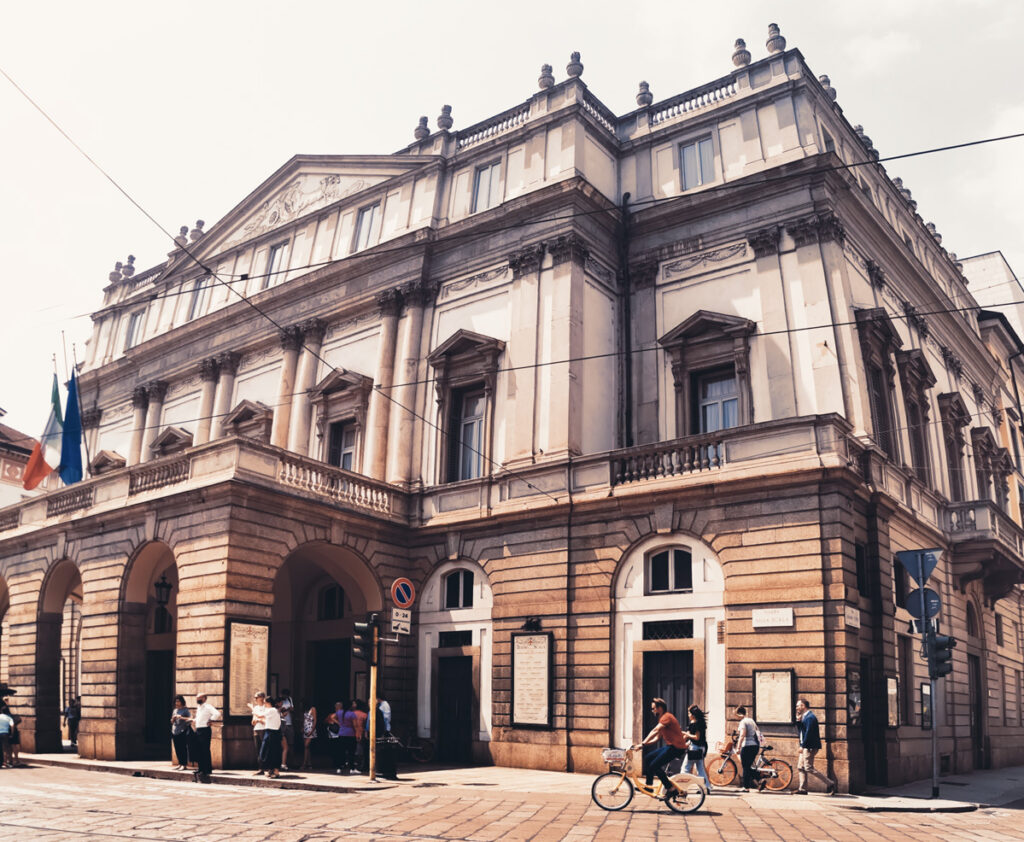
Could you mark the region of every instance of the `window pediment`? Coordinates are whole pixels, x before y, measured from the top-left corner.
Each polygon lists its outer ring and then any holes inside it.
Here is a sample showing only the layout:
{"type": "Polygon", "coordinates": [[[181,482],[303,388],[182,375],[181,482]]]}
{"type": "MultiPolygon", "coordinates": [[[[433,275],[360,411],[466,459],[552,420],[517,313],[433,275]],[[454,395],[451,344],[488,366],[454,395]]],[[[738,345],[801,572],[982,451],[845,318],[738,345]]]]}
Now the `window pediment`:
{"type": "Polygon", "coordinates": [[[101,450],[92,460],[90,464],[90,470],[93,475],[101,475],[122,468],[126,466],[126,459],[115,451],[107,450],[101,450]]]}
{"type": "Polygon", "coordinates": [[[659,339],[659,344],[666,347],[683,343],[689,344],[750,336],[756,329],[756,324],[751,320],[736,316],[703,310],[699,310],[693,314],[659,339]]]}
{"type": "Polygon", "coordinates": [[[987,460],[994,458],[1000,449],[997,444],[994,436],[988,427],[976,427],[971,430],[971,439],[972,445],[975,451],[976,458],[983,458],[987,460]]]}
{"type": "Polygon", "coordinates": [[[242,400],[225,418],[223,424],[224,429],[235,435],[254,439],[265,443],[269,442],[274,412],[270,407],[260,402],[248,400],[242,400]]]}
{"type": "Polygon", "coordinates": [[[437,368],[441,366],[448,365],[456,358],[465,357],[472,357],[481,361],[493,361],[496,366],[497,357],[504,351],[505,343],[498,339],[463,329],[459,329],[433,351],[428,357],[428,361],[432,367],[437,368]]]}
{"type": "Polygon", "coordinates": [[[169,426],[162,431],[153,442],[151,446],[154,455],[161,456],[181,452],[193,445],[193,434],[178,426],[169,426]]]}
{"type": "Polygon", "coordinates": [[[855,316],[858,330],[860,334],[862,346],[866,352],[873,352],[883,357],[901,348],[903,343],[891,319],[883,307],[855,310],[855,316]]]}
{"type": "Polygon", "coordinates": [[[921,349],[913,349],[908,351],[898,351],[896,357],[901,376],[908,387],[917,391],[924,391],[933,387],[937,381],[921,349]]]}
{"type": "Polygon", "coordinates": [[[339,368],[332,371],[311,390],[310,395],[314,403],[325,400],[331,397],[340,397],[343,392],[346,396],[356,394],[367,395],[373,387],[373,379],[354,371],[339,368]]]}
{"type": "Polygon", "coordinates": [[[953,429],[961,429],[970,423],[972,417],[960,394],[955,393],[943,393],[938,396],[938,403],[942,419],[953,429]]]}

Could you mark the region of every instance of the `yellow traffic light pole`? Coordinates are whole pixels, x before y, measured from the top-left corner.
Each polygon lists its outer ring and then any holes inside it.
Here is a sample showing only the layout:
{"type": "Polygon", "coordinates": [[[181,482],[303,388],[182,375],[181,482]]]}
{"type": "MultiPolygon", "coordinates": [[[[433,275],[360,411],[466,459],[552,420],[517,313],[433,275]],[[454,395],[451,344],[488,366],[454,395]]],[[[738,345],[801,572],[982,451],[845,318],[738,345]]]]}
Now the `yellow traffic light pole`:
{"type": "Polygon", "coordinates": [[[369,698],[369,776],[370,782],[376,782],[376,769],[377,703],[377,674],[379,654],[379,636],[377,624],[374,623],[372,629],[373,641],[370,665],[369,698]]]}

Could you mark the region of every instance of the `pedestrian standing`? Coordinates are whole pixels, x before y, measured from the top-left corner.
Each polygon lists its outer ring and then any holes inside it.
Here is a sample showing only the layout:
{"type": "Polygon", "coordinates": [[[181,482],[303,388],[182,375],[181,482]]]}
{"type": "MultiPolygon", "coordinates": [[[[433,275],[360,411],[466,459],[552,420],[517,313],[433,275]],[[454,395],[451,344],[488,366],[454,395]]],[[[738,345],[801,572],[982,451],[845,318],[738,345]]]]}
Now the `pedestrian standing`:
{"type": "Polygon", "coordinates": [[[6,766],[13,768],[13,763],[10,746],[10,738],[14,725],[13,717],[7,712],[0,711],[0,768],[6,766]]]}
{"type": "Polygon", "coordinates": [[[177,770],[182,771],[186,770],[189,762],[188,753],[188,744],[191,730],[189,721],[190,713],[183,696],[179,695],[175,697],[171,720],[171,733],[174,750],[178,763],[177,770]]]}
{"type": "Polygon", "coordinates": [[[682,771],[687,774],[695,766],[698,774],[703,778],[706,788],[710,792],[712,787],[705,768],[705,758],[708,748],[706,735],[707,731],[706,714],[694,703],[688,707],[688,722],[687,731],[683,734],[691,741],[683,760],[682,771]]]}
{"type": "Polygon", "coordinates": [[[797,726],[799,738],[800,751],[797,765],[798,773],[798,785],[797,794],[807,794],[807,778],[810,774],[825,783],[827,795],[834,795],[837,790],[837,783],[831,779],[825,774],[815,769],[814,760],[817,753],[822,747],[818,721],[816,716],[810,708],[806,699],[800,698],[796,704],[797,726]]]}
{"type": "Polygon", "coordinates": [[[392,721],[392,713],[390,704],[385,698],[381,697],[378,706],[382,719],[385,733],[390,733],[392,721]]]}
{"type": "Polygon", "coordinates": [[[282,715],[279,708],[280,702],[267,697],[262,716],[264,726],[263,733],[263,742],[260,755],[260,770],[257,774],[266,773],[269,778],[277,778],[282,767],[282,715]]]}
{"type": "Polygon", "coordinates": [[[368,773],[369,761],[369,751],[368,728],[367,722],[368,718],[366,702],[357,698],[352,704],[352,708],[355,715],[356,745],[356,757],[358,769],[364,774],[368,773]]]}
{"type": "Polygon", "coordinates": [[[278,707],[282,720],[281,732],[282,742],[282,757],[281,770],[288,770],[289,751],[295,748],[295,736],[293,718],[294,705],[291,697],[290,690],[284,688],[278,701],[278,707]]]}
{"type": "Polygon", "coordinates": [[[255,762],[257,772],[262,773],[262,769],[260,761],[260,754],[262,749],[264,733],[263,732],[265,727],[263,714],[265,713],[266,697],[265,693],[261,691],[254,694],[254,698],[252,703],[247,703],[252,715],[251,720],[253,728],[253,740],[255,752],[255,762]]]}
{"type": "Polygon", "coordinates": [[[221,712],[207,702],[207,694],[201,693],[196,696],[196,711],[191,719],[195,732],[194,745],[197,764],[197,768],[192,780],[211,784],[212,764],[211,750],[212,732],[211,728],[213,722],[221,720],[221,712]]]}
{"type": "Polygon", "coordinates": [[[316,731],[317,725],[317,708],[308,700],[302,700],[303,718],[303,744],[304,748],[302,765],[301,769],[308,770],[312,770],[311,757],[311,744],[317,735],[316,731]]]}
{"type": "Polygon", "coordinates": [[[72,748],[77,748],[77,739],[81,715],[81,701],[80,697],[74,697],[71,702],[64,710],[64,723],[67,729],[68,737],[72,748]]]}
{"type": "Polygon", "coordinates": [[[341,750],[340,733],[344,707],[343,702],[335,702],[335,708],[325,719],[328,741],[328,746],[333,764],[336,770],[336,774],[341,774],[342,754],[341,750]]]}
{"type": "Polygon", "coordinates": [[[337,712],[340,719],[339,739],[341,751],[341,767],[345,774],[351,774],[356,771],[356,762],[355,757],[357,742],[357,719],[353,708],[353,704],[349,704],[346,710],[337,712]]]}
{"type": "Polygon", "coordinates": [[[760,732],[754,720],[748,715],[745,706],[740,706],[735,709],[735,713],[739,720],[736,730],[735,746],[739,748],[740,756],[743,772],[741,791],[746,792],[753,788],[763,790],[764,784],[755,774],[753,767],[760,749],[760,732]]]}

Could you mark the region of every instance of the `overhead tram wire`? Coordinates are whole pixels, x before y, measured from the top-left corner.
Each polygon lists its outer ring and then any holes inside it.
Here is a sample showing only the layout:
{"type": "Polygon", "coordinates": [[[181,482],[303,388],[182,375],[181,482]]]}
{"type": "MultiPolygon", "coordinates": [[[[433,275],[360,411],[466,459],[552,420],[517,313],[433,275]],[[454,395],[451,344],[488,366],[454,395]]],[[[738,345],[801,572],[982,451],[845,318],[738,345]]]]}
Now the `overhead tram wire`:
{"type": "MultiPolygon", "coordinates": [[[[0,72],[26,99],[68,142],[151,222],[160,231],[172,241],[174,237],[151,215],[108,173],[71,138],[43,108],[37,103],[0,66],[0,72]]],[[[233,292],[259,315],[268,321],[281,333],[286,329],[244,294],[237,291],[230,284],[219,277],[217,273],[205,266],[187,245],[179,245],[182,251],[202,269],[204,273],[233,292]]],[[[542,494],[557,503],[560,499],[536,486],[525,476],[496,462],[476,448],[459,442],[493,468],[522,481],[528,487],[542,494]]],[[[433,428],[451,442],[452,434],[378,388],[377,393],[414,417],[433,428]]],[[[334,367],[318,353],[303,342],[301,346],[315,359],[333,371],[334,367]]]]}

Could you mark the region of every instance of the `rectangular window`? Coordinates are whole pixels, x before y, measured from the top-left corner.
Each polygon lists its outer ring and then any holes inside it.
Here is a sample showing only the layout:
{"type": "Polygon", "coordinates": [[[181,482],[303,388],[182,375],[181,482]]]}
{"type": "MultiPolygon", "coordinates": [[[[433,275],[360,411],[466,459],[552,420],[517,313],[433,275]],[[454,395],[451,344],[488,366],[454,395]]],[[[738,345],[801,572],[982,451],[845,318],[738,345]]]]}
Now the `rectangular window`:
{"type": "Polygon", "coordinates": [[[692,554],[686,549],[674,549],[659,552],[649,557],[648,562],[648,593],[671,592],[687,592],[692,591],[692,554]]]}
{"type": "Polygon", "coordinates": [[[713,148],[711,137],[706,137],[692,143],[683,145],[680,149],[681,165],[683,177],[683,190],[688,190],[714,181],[715,174],[713,148]]]}
{"type": "Polygon", "coordinates": [[[693,620],[689,619],[679,620],[643,622],[642,633],[643,640],[649,641],[654,640],[687,639],[693,639],[693,620]]]}
{"type": "Polygon", "coordinates": [[[1003,619],[1001,615],[997,614],[995,616],[995,638],[997,647],[1001,647],[1004,646],[1004,634],[1003,619]]]}
{"type": "Polygon", "coordinates": [[[287,266],[287,260],[289,252],[289,242],[286,241],[271,247],[269,255],[265,277],[261,281],[261,289],[266,289],[274,285],[282,280],[283,271],[287,266]]]}
{"type": "Polygon", "coordinates": [[[376,243],[380,229],[380,202],[363,208],[359,211],[354,238],[353,251],[360,251],[376,243]]]}
{"type": "Polygon", "coordinates": [[[895,439],[893,435],[889,391],[884,371],[878,365],[868,365],[868,383],[870,407],[876,442],[886,455],[891,459],[896,460],[895,439]]]}
{"type": "Polygon", "coordinates": [[[893,558],[894,598],[896,606],[901,607],[906,607],[906,603],[907,597],[910,591],[910,583],[909,575],[905,567],[893,558]]]}
{"type": "Polygon", "coordinates": [[[457,631],[443,631],[438,634],[438,648],[446,648],[455,647],[472,646],[472,630],[461,630],[457,631]]]}
{"type": "Polygon", "coordinates": [[[500,198],[499,190],[500,162],[493,162],[477,168],[475,175],[473,203],[473,212],[479,212],[495,206],[500,203],[500,198]]]}
{"type": "Polygon", "coordinates": [[[142,323],[145,311],[141,310],[133,313],[129,316],[125,339],[124,350],[126,351],[138,344],[141,341],[142,323]]]}
{"type": "Polygon", "coordinates": [[[855,544],[854,550],[855,556],[855,564],[857,584],[857,588],[860,595],[865,596],[869,596],[868,585],[868,577],[866,553],[866,547],[862,544],[855,544]]]}
{"type": "Polygon", "coordinates": [[[445,600],[444,604],[446,609],[468,608],[473,606],[473,590],[474,576],[472,571],[466,570],[458,570],[448,575],[445,581],[445,600]]]}
{"type": "Polygon", "coordinates": [[[738,388],[734,372],[731,368],[717,371],[697,374],[695,394],[697,401],[697,428],[699,433],[708,433],[739,426],[738,405],[738,388]]]}
{"type": "Polygon", "coordinates": [[[1016,426],[1010,425],[1010,436],[1012,443],[1014,455],[1014,463],[1018,471],[1022,470],[1020,445],[1019,440],[1019,431],[1016,426]]]}
{"type": "Polygon", "coordinates": [[[192,286],[191,295],[191,299],[189,309],[188,322],[202,315],[205,311],[209,295],[209,291],[211,278],[207,275],[194,281],[192,286]]]}
{"type": "Polygon", "coordinates": [[[830,153],[836,151],[835,141],[829,132],[823,128],[822,131],[825,152],[830,153]]]}
{"type": "Polygon", "coordinates": [[[329,428],[328,453],[327,463],[350,471],[355,470],[355,460],[356,432],[354,423],[350,421],[339,421],[331,424],[329,428]]]}
{"type": "Polygon", "coordinates": [[[483,475],[483,434],[486,399],[484,391],[478,386],[465,389],[453,391],[451,398],[451,413],[448,432],[449,436],[448,445],[449,462],[448,467],[448,482],[477,478],[483,475]]]}
{"type": "Polygon", "coordinates": [[[900,700],[900,709],[901,724],[913,724],[913,711],[914,703],[913,694],[910,689],[914,687],[913,679],[914,675],[913,654],[915,641],[912,637],[899,636],[898,641],[899,673],[900,683],[906,690],[900,700]]]}
{"type": "Polygon", "coordinates": [[[946,450],[950,484],[950,497],[953,502],[959,502],[964,500],[964,485],[963,476],[962,453],[960,446],[955,440],[947,438],[946,445],[946,450]]]}
{"type": "Polygon", "coordinates": [[[908,432],[910,440],[912,464],[912,469],[917,477],[923,482],[929,482],[929,467],[927,445],[927,432],[920,406],[916,401],[907,401],[906,405],[908,421],[908,432]]]}

